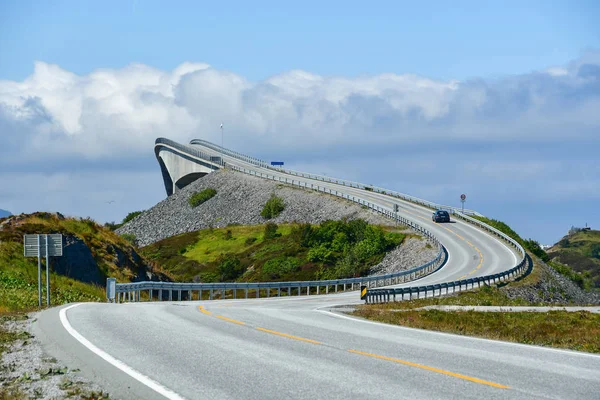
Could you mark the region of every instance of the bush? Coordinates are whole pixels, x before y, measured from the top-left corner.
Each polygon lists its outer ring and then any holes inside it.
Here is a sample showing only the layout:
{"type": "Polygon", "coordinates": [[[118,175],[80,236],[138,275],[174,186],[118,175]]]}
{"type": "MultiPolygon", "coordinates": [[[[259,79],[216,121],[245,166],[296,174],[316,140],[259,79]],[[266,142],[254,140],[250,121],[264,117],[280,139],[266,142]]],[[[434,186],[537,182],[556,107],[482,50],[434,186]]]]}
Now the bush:
{"type": "Polygon", "coordinates": [[[130,212],[123,220],[121,225],[123,225],[131,221],[132,220],[136,217],[143,213],[143,211],[137,211],[133,212],[130,212]]]}
{"type": "Polygon", "coordinates": [[[262,269],[263,273],[273,279],[279,278],[283,275],[297,271],[301,261],[296,258],[292,257],[278,257],[273,259],[269,260],[264,264],[262,269]]]}
{"type": "Polygon", "coordinates": [[[276,217],[284,210],[285,206],[283,199],[277,196],[273,193],[270,198],[266,203],[261,212],[261,216],[267,219],[271,219],[276,217]]]}
{"type": "Polygon", "coordinates": [[[265,225],[263,238],[266,240],[273,239],[280,236],[281,235],[277,233],[278,225],[270,222],[265,225]]]}
{"type": "Polygon", "coordinates": [[[234,237],[232,237],[232,232],[229,228],[226,232],[225,236],[225,240],[230,240],[234,237]]]}
{"type": "Polygon", "coordinates": [[[241,263],[239,259],[234,256],[230,255],[227,255],[220,257],[219,262],[218,271],[221,277],[221,281],[234,280],[243,274],[245,269],[241,263]]]}
{"type": "Polygon", "coordinates": [[[248,245],[252,245],[255,241],[256,243],[257,238],[255,237],[248,237],[245,241],[245,245],[250,246],[248,245]]]}
{"type": "Polygon", "coordinates": [[[216,190],[212,188],[206,188],[200,192],[196,192],[190,196],[189,200],[188,201],[191,207],[196,207],[200,205],[213,197],[217,194],[216,190]]]}
{"type": "Polygon", "coordinates": [[[133,245],[136,245],[136,236],[133,234],[125,233],[121,235],[121,237],[133,245]]]}

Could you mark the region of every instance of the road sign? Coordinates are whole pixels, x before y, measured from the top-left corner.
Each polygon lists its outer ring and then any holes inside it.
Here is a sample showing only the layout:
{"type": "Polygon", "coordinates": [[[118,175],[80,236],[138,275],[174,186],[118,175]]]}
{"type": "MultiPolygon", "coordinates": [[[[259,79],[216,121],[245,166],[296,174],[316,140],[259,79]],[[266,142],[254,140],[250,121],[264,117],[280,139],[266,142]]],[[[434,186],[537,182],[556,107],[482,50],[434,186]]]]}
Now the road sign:
{"type": "Polygon", "coordinates": [[[398,204],[394,204],[393,207],[394,212],[397,212],[395,213],[399,212],[399,206],[398,204]]]}
{"type": "Polygon", "coordinates": [[[283,166],[284,164],[284,162],[280,161],[272,161],[271,164],[273,166],[283,166]]]}
{"type": "Polygon", "coordinates": [[[466,195],[465,194],[461,194],[460,198],[462,202],[463,200],[463,203],[466,199],[466,195]]]}
{"type": "Polygon", "coordinates": [[[42,283],[41,258],[45,256],[46,258],[46,281],[47,303],[48,307],[50,304],[50,292],[49,257],[52,256],[63,256],[63,241],[62,234],[24,234],[24,257],[38,257],[38,286],[39,306],[42,307],[42,283]]]}

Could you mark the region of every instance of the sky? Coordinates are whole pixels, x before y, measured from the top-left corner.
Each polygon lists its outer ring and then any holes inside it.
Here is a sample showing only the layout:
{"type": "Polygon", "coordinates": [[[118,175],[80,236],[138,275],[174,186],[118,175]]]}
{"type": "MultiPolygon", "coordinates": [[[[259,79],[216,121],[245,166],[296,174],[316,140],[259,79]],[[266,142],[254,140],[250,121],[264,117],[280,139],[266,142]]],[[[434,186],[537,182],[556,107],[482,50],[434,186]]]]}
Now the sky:
{"type": "Polygon", "coordinates": [[[288,5],[283,2],[89,1],[0,1],[0,184],[0,208],[16,213],[43,210],[96,219],[100,222],[119,221],[130,211],[150,208],[167,196],[152,148],[157,137],[165,137],[185,143],[196,137],[220,143],[220,123],[224,124],[224,146],[270,161],[283,160],[288,168],[377,185],[432,201],[459,206],[461,192],[467,195],[466,207],[507,223],[523,236],[549,245],[561,239],[572,225],[600,228],[600,21],[600,3],[595,1],[419,2],[307,1],[288,5]]]}

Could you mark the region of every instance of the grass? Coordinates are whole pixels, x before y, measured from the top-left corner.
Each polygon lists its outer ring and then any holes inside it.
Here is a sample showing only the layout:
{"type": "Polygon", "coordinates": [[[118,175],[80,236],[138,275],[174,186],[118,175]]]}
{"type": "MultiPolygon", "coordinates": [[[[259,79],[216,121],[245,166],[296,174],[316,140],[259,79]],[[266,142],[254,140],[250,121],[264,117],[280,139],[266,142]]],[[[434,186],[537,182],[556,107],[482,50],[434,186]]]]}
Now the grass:
{"type": "MultiPolygon", "coordinates": [[[[0,247],[0,313],[28,310],[38,306],[38,292],[37,259],[33,258],[24,258],[22,254],[22,245],[12,242],[1,242],[0,247]]],[[[105,301],[105,291],[103,287],[83,283],[67,277],[51,273],[50,283],[51,291],[51,303],[55,305],[73,302],[86,301],[105,301]]],[[[46,297],[45,292],[45,275],[44,278],[44,302],[46,297]]]]}
{"type": "Polygon", "coordinates": [[[600,291],[600,231],[595,230],[577,232],[562,239],[552,248],[549,255],[555,263],[553,267],[562,273],[566,272],[581,288],[594,288],[600,291]],[[574,270],[573,274],[568,272],[568,269],[574,270]]]}
{"type": "Polygon", "coordinates": [[[207,201],[213,197],[217,194],[216,190],[212,188],[207,188],[203,190],[202,191],[193,193],[190,197],[188,201],[189,205],[192,207],[196,207],[207,201]]]}
{"type": "MultiPolygon", "coordinates": [[[[84,219],[64,218],[58,215],[46,213],[37,213],[29,215],[13,217],[15,219],[0,230],[0,313],[28,310],[38,307],[38,293],[37,258],[24,258],[22,241],[24,233],[58,233],[79,238],[87,245],[101,273],[105,275],[114,277],[121,282],[129,282],[136,272],[135,249],[124,239],[109,229],[98,224],[88,218],[84,219]],[[128,267],[116,265],[119,258],[127,263],[128,267]]],[[[105,290],[102,285],[87,284],[62,275],[50,273],[51,305],[85,301],[105,301],[105,290]]],[[[44,275],[44,290],[43,299],[46,300],[44,275]]],[[[161,272],[158,267],[154,272],[161,272]]]]}
{"type": "Polygon", "coordinates": [[[409,310],[397,312],[390,308],[382,308],[378,306],[361,306],[353,315],[376,321],[409,327],[478,337],[533,345],[548,346],[595,353],[600,353],[600,315],[584,311],[578,312],[551,311],[547,313],[525,312],[514,313],[478,312],[471,311],[459,312],[449,312],[437,310],[409,310]]]}
{"type": "MultiPolygon", "coordinates": [[[[275,281],[314,280],[321,279],[323,272],[335,265],[335,257],[341,258],[342,250],[329,249],[331,260],[316,260],[309,257],[312,245],[302,242],[310,230],[305,225],[293,224],[278,225],[275,235],[271,231],[271,237],[265,237],[267,225],[247,226],[230,226],[223,228],[203,230],[167,238],[140,250],[145,256],[158,263],[177,281],[214,282],[223,280],[227,276],[236,281],[275,281]],[[238,260],[241,268],[233,267],[232,259],[238,260]],[[236,270],[237,274],[232,274],[232,269],[236,270]]],[[[390,226],[382,230],[384,236],[397,245],[401,244],[406,236],[390,226]]],[[[377,264],[383,257],[386,252],[377,252],[359,262],[368,266],[377,264]]],[[[332,274],[338,271],[327,271],[332,274]]]]}
{"type": "MultiPolygon", "coordinates": [[[[200,231],[197,236],[198,241],[185,249],[185,256],[190,259],[203,263],[215,262],[219,256],[226,253],[234,253],[239,254],[245,252],[254,247],[257,247],[264,242],[264,225],[258,225],[256,226],[232,226],[224,228],[200,231]],[[257,240],[250,244],[248,242],[249,237],[257,240]],[[231,231],[231,239],[227,239],[227,231],[231,231]]],[[[291,234],[292,224],[283,224],[278,226],[277,232],[283,237],[291,234]]]]}

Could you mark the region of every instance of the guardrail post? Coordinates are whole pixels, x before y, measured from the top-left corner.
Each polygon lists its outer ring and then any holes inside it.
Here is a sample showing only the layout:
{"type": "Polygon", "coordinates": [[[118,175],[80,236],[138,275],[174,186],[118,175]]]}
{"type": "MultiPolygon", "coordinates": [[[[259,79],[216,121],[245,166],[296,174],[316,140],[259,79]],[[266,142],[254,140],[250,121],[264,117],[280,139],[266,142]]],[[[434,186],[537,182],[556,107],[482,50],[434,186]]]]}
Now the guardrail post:
{"type": "Polygon", "coordinates": [[[152,289],[147,290],[149,291],[149,301],[152,301],[153,299],[152,294],[153,296],[152,289]]]}
{"type": "Polygon", "coordinates": [[[191,301],[192,299],[192,290],[188,290],[188,301],[191,301]]]}
{"type": "Polygon", "coordinates": [[[181,301],[182,299],[182,291],[180,290],[178,290],[178,301],[181,301]]]}
{"type": "Polygon", "coordinates": [[[307,293],[306,293],[308,297],[310,294],[310,286],[311,285],[307,286],[307,293]]]}
{"type": "Polygon", "coordinates": [[[338,285],[336,282],[335,287],[335,293],[339,292],[338,291],[338,285]]]}
{"type": "Polygon", "coordinates": [[[320,286],[318,283],[316,289],[316,294],[319,295],[320,293],[320,286]]]}
{"type": "Polygon", "coordinates": [[[280,297],[281,297],[281,287],[278,287],[277,290],[277,296],[280,297]]]}
{"type": "Polygon", "coordinates": [[[257,287],[256,292],[256,298],[259,298],[260,296],[260,287],[257,287]]]}
{"type": "Polygon", "coordinates": [[[329,292],[329,285],[326,285],[326,294],[330,293],[329,292]]]}

